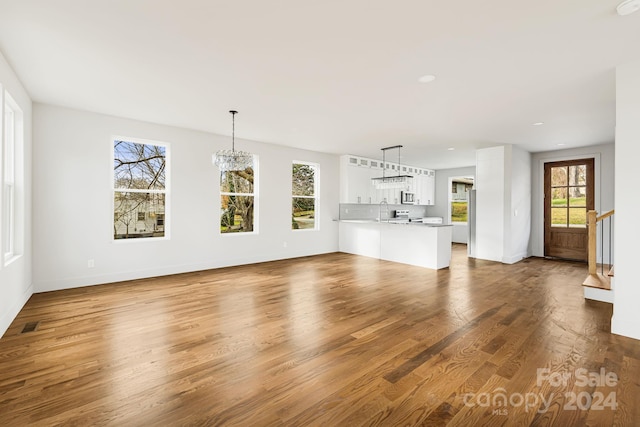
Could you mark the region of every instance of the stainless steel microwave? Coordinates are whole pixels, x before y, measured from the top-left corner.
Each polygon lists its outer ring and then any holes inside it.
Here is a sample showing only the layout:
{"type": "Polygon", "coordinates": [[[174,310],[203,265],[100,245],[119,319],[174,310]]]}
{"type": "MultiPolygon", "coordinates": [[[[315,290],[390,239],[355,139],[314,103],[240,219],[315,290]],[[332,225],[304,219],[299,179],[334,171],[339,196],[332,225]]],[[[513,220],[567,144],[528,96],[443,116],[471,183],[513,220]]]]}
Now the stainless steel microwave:
{"type": "Polygon", "coordinates": [[[411,192],[403,191],[401,191],[401,203],[404,204],[414,204],[415,202],[415,194],[411,192]]]}

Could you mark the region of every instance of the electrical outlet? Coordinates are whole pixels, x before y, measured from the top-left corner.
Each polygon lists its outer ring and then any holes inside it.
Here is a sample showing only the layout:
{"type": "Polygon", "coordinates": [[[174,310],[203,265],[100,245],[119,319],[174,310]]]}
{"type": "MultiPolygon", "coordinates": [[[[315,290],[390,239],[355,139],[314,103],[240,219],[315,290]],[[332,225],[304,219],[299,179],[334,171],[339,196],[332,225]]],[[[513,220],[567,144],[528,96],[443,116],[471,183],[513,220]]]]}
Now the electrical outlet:
{"type": "Polygon", "coordinates": [[[88,268],[94,268],[95,266],[95,264],[94,259],[89,259],[87,264],[88,266],[88,268]]]}
{"type": "Polygon", "coordinates": [[[283,242],[283,247],[286,248],[287,248],[287,242],[285,242],[287,241],[283,242]]]}

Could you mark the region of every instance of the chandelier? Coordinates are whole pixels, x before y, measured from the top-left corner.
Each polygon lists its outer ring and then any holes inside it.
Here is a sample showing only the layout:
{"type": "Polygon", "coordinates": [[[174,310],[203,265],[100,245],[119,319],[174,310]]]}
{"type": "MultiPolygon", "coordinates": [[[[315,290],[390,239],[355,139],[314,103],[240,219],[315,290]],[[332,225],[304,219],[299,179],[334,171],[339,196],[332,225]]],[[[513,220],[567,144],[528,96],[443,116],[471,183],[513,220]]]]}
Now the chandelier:
{"type": "Polygon", "coordinates": [[[378,177],[372,178],[372,183],[376,189],[384,190],[385,189],[402,189],[412,185],[413,181],[413,176],[409,175],[400,175],[400,150],[403,145],[394,145],[396,146],[386,147],[381,149],[383,152],[383,163],[382,161],[383,172],[382,177],[378,177]],[[392,149],[398,149],[398,161],[397,165],[398,175],[394,176],[385,176],[386,164],[386,151],[392,149]]]}
{"type": "Polygon", "coordinates": [[[217,151],[213,158],[213,163],[218,167],[221,172],[232,171],[241,171],[253,166],[253,155],[244,151],[235,151],[235,115],[239,112],[234,110],[229,111],[232,115],[232,150],[221,150],[217,151]]]}

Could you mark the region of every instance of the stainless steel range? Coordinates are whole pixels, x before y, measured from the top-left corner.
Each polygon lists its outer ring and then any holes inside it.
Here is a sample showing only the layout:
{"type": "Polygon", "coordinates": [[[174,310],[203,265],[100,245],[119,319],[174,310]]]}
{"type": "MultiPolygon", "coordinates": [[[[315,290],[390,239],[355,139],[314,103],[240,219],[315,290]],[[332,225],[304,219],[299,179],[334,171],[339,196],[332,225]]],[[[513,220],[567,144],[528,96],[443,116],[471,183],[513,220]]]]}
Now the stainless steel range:
{"type": "Polygon", "coordinates": [[[443,224],[443,221],[442,217],[410,217],[410,210],[399,209],[395,211],[394,218],[390,221],[397,223],[407,223],[411,222],[429,224],[443,224]]]}
{"type": "Polygon", "coordinates": [[[390,222],[397,223],[409,223],[410,221],[409,214],[409,210],[400,209],[396,209],[394,213],[394,217],[390,220],[390,222]]]}

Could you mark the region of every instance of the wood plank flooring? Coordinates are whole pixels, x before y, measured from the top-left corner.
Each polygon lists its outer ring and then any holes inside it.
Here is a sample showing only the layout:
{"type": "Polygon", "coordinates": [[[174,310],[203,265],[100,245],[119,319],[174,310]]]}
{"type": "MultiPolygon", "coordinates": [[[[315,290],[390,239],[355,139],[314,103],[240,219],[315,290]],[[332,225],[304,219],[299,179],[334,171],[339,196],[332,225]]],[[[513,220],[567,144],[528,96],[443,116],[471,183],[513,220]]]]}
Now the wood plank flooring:
{"type": "Polygon", "coordinates": [[[587,273],[586,264],[531,258],[511,266],[466,258],[466,246],[455,245],[451,268],[437,271],[339,253],[228,268],[33,295],[0,342],[0,426],[64,425],[171,426],[175,425],[300,426],[414,425],[453,426],[610,426],[638,426],[640,419],[640,342],[610,334],[611,305],[583,299],[581,281],[587,273]],[[605,375],[618,377],[605,385],[605,375]],[[21,333],[29,322],[34,331],[21,333]]]}

